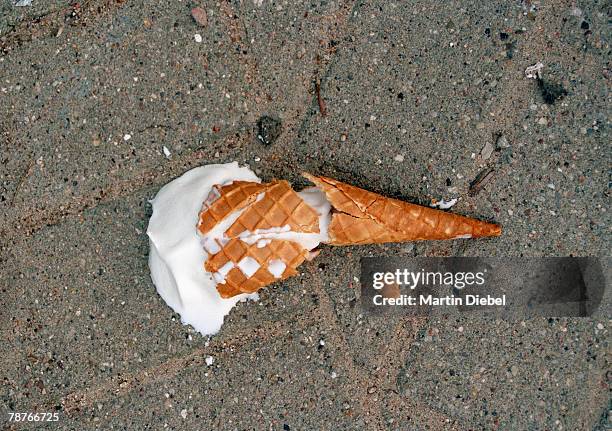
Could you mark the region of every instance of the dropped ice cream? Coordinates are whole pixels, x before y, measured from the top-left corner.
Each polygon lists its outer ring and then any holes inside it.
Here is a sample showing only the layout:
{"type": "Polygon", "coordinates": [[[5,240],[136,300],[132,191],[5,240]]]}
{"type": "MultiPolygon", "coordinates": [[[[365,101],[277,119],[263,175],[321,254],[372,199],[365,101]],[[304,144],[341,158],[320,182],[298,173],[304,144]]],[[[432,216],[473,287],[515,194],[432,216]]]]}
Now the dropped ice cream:
{"type": "Polygon", "coordinates": [[[171,308],[181,315],[181,320],[205,335],[215,334],[220,329],[225,316],[238,301],[257,298],[257,290],[269,284],[297,274],[296,268],[306,260],[313,259],[318,253],[317,247],[322,243],[334,245],[351,245],[431,239],[449,239],[500,235],[501,229],[497,225],[385,197],[332,179],[303,174],[316,185],[295,193],[289,183],[281,180],[264,183],[249,169],[234,163],[204,166],[191,170],[161,188],[152,201],[153,211],[147,231],[150,241],[149,263],[152,279],[160,295],[171,308]]]}

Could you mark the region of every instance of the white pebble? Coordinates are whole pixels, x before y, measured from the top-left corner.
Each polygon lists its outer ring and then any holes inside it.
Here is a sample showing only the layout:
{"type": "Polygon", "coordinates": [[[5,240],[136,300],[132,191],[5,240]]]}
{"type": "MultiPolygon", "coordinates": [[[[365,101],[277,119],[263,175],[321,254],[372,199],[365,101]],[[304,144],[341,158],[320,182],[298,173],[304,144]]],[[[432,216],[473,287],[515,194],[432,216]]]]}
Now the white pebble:
{"type": "Polygon", "coordinates": [[[597,329],[602,330],[604,329],[604,325],[602,323],[598,323],[597,325],[597,329]]]}
{"type": "Polygon", "coordinates": [[[395,162],[396,161],[399,162],[403,162],[404,160],[404,156],[401,154],[399,154],[394,157],[395,162]]]}
{"type": "Polygon", "coordinates": [[[332,372],[331,374],[331,378],[333,379],[337,378],[337,374],[336,372],[332,372]]]}
{"type": "Polygon", "coordinates": [[[168,158],[170,158],[171,154],[170,150],[165,146],[163,146],[163,151],[164,155],[168,158]]]}
{"type": "Polygon", "coordinates": [[[206,365],[211,366],[214,362],[214,358],[211,356],[207,356],[205,359],[205,361],[206,365]]]}
{"type": "Polygon", "coordinates": [[[195,42],[200,43],[204,40],[203,39],[201,35],[199,34],[195,34],[194,37],[195,42]]]}
{"type": "Polygon", "coordinates": [[[180,413],[181,416],[184,420],[187,416],[187,411],[186,409],[182,409],[180,413]]]}
{"type": "Polygon", "coordinates": [[[123,137],[124,141],[128,141],[130,140],[132,136],[129,134],[125,134],[123,137]]]}

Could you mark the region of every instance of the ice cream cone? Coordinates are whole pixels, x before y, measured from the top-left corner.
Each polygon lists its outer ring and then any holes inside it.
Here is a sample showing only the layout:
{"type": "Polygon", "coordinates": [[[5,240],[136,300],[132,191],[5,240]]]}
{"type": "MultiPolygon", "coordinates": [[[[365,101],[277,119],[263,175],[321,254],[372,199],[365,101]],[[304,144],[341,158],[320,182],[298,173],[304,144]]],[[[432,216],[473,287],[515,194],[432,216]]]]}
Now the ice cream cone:
{"type": "Polygon", "coordinates": [[[315,209],[308,205],[291,187],[287,181],[274,181],[264,184],[245,182],[238,182],[214,188],[205,203],[199,217],[198,230],[204,239],[203,246],[209,255],[204,268],[211,274],[217,283],[217,289],[222,297],[227,298],[243,293],[252,293],[273,282],[297,274],[296,267],[306,259],[311,257],[311,252],[300,243],[286,239],[261,239],[262,236],[287,233],[319,233],[319,216],[315,209]]]}
{"type": "Polygon", "coordinates": [[[328,243],[334,245],[350,245],[374,243],[467,238],[474,238],[501,235],[501,226],[450,213],[382,196],[329,178],[319,177],[304,173],[304,176],[324,191],[333,208],[328,232],[329,238],[328,243]]]}

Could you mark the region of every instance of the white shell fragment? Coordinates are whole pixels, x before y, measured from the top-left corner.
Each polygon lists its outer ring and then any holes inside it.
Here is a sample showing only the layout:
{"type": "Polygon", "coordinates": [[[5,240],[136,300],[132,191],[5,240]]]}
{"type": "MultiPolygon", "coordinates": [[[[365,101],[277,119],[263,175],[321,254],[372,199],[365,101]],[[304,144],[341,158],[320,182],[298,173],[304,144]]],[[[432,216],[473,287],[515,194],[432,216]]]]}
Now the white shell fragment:
{"type": "Polygon", "coordinates": [[[525,71],[525,77],[531,79],[536,79],[541,78],[541,70],[543,69],[544,65],[544,64],[538,61],[537,63],[533,65],[526,68],[525,71]]]}

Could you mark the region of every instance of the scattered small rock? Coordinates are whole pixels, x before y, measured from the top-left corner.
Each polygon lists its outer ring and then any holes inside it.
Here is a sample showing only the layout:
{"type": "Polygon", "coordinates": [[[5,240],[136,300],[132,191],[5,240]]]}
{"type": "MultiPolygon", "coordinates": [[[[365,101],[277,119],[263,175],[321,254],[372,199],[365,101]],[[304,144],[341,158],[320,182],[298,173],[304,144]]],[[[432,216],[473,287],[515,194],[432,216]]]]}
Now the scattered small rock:
{"type": "Polygon", "coordinates": [[[578,17],[582,16],[582,11],[581,9],[577,7],[573,7],[570,11],[570,15],[578,17]]]}
{"type": "Polygon", "coordinates": [[[506,148],[510,147],[510,146],[506,137],[502,134],[500,134],[497,139],[496,142],[496,147],[501,149],[502,148],[506,148]]]}
{"type": "Polygon", "coordinates": [[[484,160],[488,160],[491,156],[494,150],[493,145],[489,142],[487,141],[484,146],[481,150],[480,155],[483,161],[484,160]]]}
{"type": "Polygon", "coordinates": [[[184,419],[186,419],[187,415],[187,411],[186,409],[182,409],[180,413],[181,417],[184,419]]]}
{"type": "Polygon", "coordinates": [[[19,0],[14,2],[14,6],[19,7],[24,7],[31,6],[32,4],[32,0],[19,0]]]}
{"type": "Polygon", "coordinates": [[[404,160],[404,156],[401,154],[399,154],[395,156],[394,159],[397,162],[403,162],[404,160]]]}
{"type": "Polygon", "coordinates": [[[209,366],[213,365],[214,361],[214,358],[212,356],[208,356],[205,358],[205,362],[207,366],[209,366]]]}
{"type": "Polygon", "coordinates": [[[129,134],[124,134],[123,138],[126,142],[130,140],[132,136],[129,134]]]}
{"type": "Polygon", "coordinates": [[[165,146],[163,146],[163,152],[166,158],[170,158],[171,154],[170,150],[165,146]]]}
{"type": "Polygon", "coordinates": [[[207,14],[205,10],[200,7],[196,7],[191,10],[191,12],[192,16],[197,23],[202,27],[205,27],[207,24],[207,14]]]}
{"type": "Polygon", "coordinates": [[[544,126],[548,124],[548,120],[544,117],[542,117],[538,120],[538,124],[541,125],[543,125],[544,126]]]}
{"type": "Polygon", "coordinates": [[[199,34],[197,33],[194,35],[194,39],[196,43],[201,43],[203,40],[202,36],[199,34]]]}
{"type": "Polygon", "coordinates": [[[533,65],[526,68],[525,71],[525,77],[529,79],[537,79],[541,78],[541,72],[544,66],[544,64],[538,61],[537,63],[533,65]]]}
{"type": "Polygon", "coordinates": [[[261,116],[257,123],[258,132],[257,137],[262,144],[266,145],[270,145],[274,143],[280,135],[282,130],[282,125],[281,121],[275,118],[268,116],[261,116]]]}
{"type": "Polygon", "coordinates": [[[436,206],[440,209],[448,209],[455,205],[456,204],[458,200],[457,198],[453,198],[452,200],[446,201],[443,199],[439,201],[434,201],[430,206],[435,208],[436,206]]]}
{"type": "Polygon", "coordinates": [[[367,394],[375,394],[373,393],[377,392],[377,387],[375,386],[371,386],[373,387],[368,388],[367,392],[369,393],[367,394]]]}

